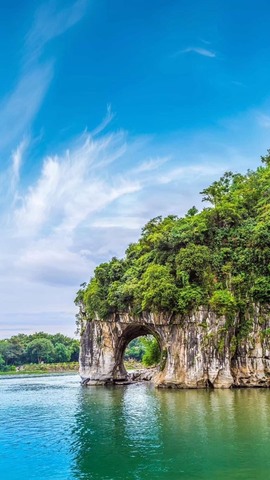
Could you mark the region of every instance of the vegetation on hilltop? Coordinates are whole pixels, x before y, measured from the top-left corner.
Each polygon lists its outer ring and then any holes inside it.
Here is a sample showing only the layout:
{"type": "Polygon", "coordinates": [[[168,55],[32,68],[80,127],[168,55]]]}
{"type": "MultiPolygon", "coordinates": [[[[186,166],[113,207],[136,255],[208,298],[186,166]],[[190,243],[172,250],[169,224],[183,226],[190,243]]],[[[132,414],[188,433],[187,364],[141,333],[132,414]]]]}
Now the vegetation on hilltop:
{"type": "Polygon", "coordinates": [[[79,357],[79,341],[68,337],[62,334],[58,333],[54,335],[48,334],[43,332],[39,332],[31,335],[19,334],[8,339],[0,340],[0,370],[4,370],[11,366],[20,366],[26,364],[41,364],[42,362],[52,364],[52,363],[77,362],[79,357]]]}
{"type": "Polygon", "coordinates": [[[266,156],[262,158],[263,165],[255,171],[248,171],[245,175],[228,172],[202,192],[203,199],[208,205],[200,212],[193,206],[182,219],[171,215],[165,218],[157,217],[149,221],[142,230],[141,238],[127,248],[124,259],[113,258],[110,262],[99,265],[95,270],[93,278],[79,290],[75,301],[89,320],[96,318],[104,319],[119,312],[129,312],[139,316],[143,311],[154,312],[169,312],[173,314],[184,315],[201,306],[206,306],[219,315],[225,315],[229,322],[237,313],[240,319],[240,329],[245,327],[245,315],[256,303],[267,309],[270,296],[270,149],[266,156]]]}

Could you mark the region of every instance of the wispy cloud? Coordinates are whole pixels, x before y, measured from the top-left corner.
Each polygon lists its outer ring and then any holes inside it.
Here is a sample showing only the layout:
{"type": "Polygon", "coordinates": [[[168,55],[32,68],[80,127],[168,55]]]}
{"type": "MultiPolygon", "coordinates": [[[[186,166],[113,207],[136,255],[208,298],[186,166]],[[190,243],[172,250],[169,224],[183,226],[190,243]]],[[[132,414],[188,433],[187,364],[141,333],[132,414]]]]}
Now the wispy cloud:
{"type": "Polygon", "coordinates": [[[177,51],[174,55],[174,56],[178,56],[182,54],[194,53],[205,57],[214,58],[216,57],[216,53],[213,51],[208,49],[197,47],[190,47],[177,51]]]}
{"type": "Polygon", "coordinates": [[[19,137],[29,133],[29,128],[33,119],[38,111],[43,100],[45,94],[52,78],[52,63],[47,63],[44,65],[38,66],[28,72],[25,72],[19,80],[14,90],[8,94],[6,98],[0,102],[1,116],[0,141],[0,150],[10,147],[18,142],[19,137]]]}
{"type": "Polygon", "coordinates": [[[206,40],[206,39],[201,37],[199,40],[200,40],[200,42],[204,43],[205,45],[209,45],[212,43],[210,41],[206,40]]]}
{"type": "Polygon", "coordinates": [[[188,165],[181,167],[172,169],[166,173],[165,173],[159,177],[159,183],[163,184],[167,184],[173,182],[179,182],[179,179],[188,179],[191,181],[195,181],[196,178],[213,176],[214,175],[221,175],[226,169],[226,164],[214,164],[216,163],[211,164],[207,164],[192,165],[188,165]]]}
{"type": "Polygon", "coordinates": [[[135,169],[135,173],[148,172],[158,169],[158,168],[166,163],[171,159],[169,156],[164,156],[166,157],[151,158],[148,160],[142,163],[135,169]]]}
{"type": "Polygon", "coordinates": [[[43,53],[46,45],[49,41],[62,34],[80,20],[85,11],[86,5],[86,1],[78,1],[62,9],[56,8],[55,2],[44,3],[38,10],[35,17],[33,25],[26,38],[22,60],[21,71],[13,90],[7,92],[6,96],[0,100],[1,119],[0,136],[0,151],[12,149],[15,144],[19,142],[19,138],[29,134],[32,122],[36,115],[43,101],[54,74],[54,65],[55,59],[51,57],[41,59],[41,53],[43,53]]]}
{"type": "Polygon", "coordinates": [[[95,141],[88,135],[81,138],[81,143],[75,142],[76,147],[71,147],[64,155],[49,157],[44,160],[40,176],[35,185],[31,186],[22,198],[22,204],[15,212],[17,233],[27,235],[30,230],[32,235],[38,233],[49,225],[52,231],[56,229],[67,232],[72,232],[90,214],[99,210],[120,196],[137,190],[139,186],[138,181],[134,179],[129,179],[122,175],[115,175],[106,179],[103,169],[105,161],[108,165],[121,157],[125,150],[123,146],[123,137],[116,134],[106,136],[95,141]]]}
{"type": "Polygon", "coordinates": [[[105,130],[106,128],[111,122],[115,116],[115,115],[112,111],[111,104],[107,105],[107,111],[106,115],[100,124],[92,131],[90,133],[93,137],[99,134],[105,130]]]}
{"type": "MultiPolygon", "coordinates": [[[[14,258],[14,269],[33,281],[44,282],[50,284],[78,284],[94,265],[93,261],[87,261],[83,252],[87,248],[75,249],[74,244],[75,238],[80,230],[88,232],[91,236],[90,219],[112,205],[118,199],[127,195],[131,195],[144,187],[140,179],[130,175],[131,168],[127,165],[126,169],[120,173],[113,173],[112,163],[120,160],[126,153],[125,145],[126,141],[124,134],[116,133],[105,135],[95,140],[89,134],[85,134],[76,140],[65,153],[45,158],[38,178],[28,186],[25,191],[22,187],[19,192],[20,204],[15,207],[11,220],[13,241],[21,245],[14,258]],[[103,171],[107,156],[110,160],[107,164],[107,174],[103,171]]],[[[93,259],[95,254],[92,250],[93,259]]]]}
{"type": "Polygon", "coordinates": [[[92,223],[92,227],[95,228],[103,228],[107,229],[118,228],[129,229],[133,230],[134,229],[138,231],[142,226],[142,218],[140,217],[128,216],[115,216],[107,217],[103,216],[102,218],[97,219],[92,223]]]}
{"type": "Polygon", "coordinates": [[[47,43],[66,32],[70,28],[76,24],[82,18],[86,11],[87,5],[87,0],[78,0],[69,4],[61,9],[55,0],[50,0],[52,1],[46,2],[37,9],[32,26],[26,37],[25,48],[25,61],[27,65],[31,61],[37,61],[42,54],[47,43]]]}
{"type": "Polygon", "coordinates": [[[232,84],[238,87],[246,87],[246,85],[242,82],[234,80],[230,82],[232,83],[232,84]]]}
{"type": "Polygon", "coordinates": [[[24,154],[28,144],[28,139],[24,138],[16,149],[12,154],[12,177],[13,175],[14,182],[18,182],[22,163],[24,154]]]}

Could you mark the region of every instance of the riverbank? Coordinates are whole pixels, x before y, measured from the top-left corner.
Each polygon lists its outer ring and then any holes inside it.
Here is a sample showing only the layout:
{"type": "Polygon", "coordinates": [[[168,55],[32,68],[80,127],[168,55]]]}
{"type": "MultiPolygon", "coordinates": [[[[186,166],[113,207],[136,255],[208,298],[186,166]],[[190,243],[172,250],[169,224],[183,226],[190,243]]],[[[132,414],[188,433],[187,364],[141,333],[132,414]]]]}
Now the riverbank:
{"type": "Polygon", "coordinates": [[[78,373],[79,369],[79,362],[67,362],[65,363],[60,363],[44,364],[46,363],[38,364],[27,364],[19,366],[11,366],[10,368],[3,371],[0,371],[0,375],[23,375],[39,374],[62,373],[78,373]]]}
{"type": "MultiPolygon", "coordinates": [[[[25,375],[54,374],[68,374],[79,373],[79,362],[65,362],[61,363],[54,363],[48,364],[44,363],[38,364],[27,364],[19,366],[11,366],[0,372],[0,376],[21,375],[25,375]]],[[[140,362],[129,360],[125,362],[125,367],[128,372],[133,374],[135,371],[136,375],[134,376],[140,376],[144,372],[151,372],[152,368],[150,367],[146,367],[140,362]]]]}

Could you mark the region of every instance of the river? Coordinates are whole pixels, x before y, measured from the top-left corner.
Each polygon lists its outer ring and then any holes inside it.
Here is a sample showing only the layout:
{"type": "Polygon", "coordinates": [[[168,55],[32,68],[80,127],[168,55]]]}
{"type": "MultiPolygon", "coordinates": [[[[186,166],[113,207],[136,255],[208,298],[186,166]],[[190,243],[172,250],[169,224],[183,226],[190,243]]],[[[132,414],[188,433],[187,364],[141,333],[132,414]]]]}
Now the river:
{"type": "Polygon", "coordinates": [[[81,387],[77,375],[58,376],[0,377],[0,471],[2,480],[18,480],[23,478],[27,480],[142,480],[146,479],[175,480],[198,479],[217,480],[264,480],[269,478],[270,464],[270,391],[261,389],[242,390],[206,391],[185,390],[179,391],[154,389],[144,383],[125,387],[81,387]]]}

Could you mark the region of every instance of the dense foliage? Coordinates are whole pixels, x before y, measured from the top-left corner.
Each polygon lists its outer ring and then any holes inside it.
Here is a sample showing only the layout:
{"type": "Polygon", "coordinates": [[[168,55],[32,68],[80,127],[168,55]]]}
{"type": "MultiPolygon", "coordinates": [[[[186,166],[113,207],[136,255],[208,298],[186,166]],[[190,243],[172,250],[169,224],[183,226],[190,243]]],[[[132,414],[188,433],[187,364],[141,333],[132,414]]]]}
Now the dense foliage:
{"type": "Polygon", "coordinates": [[[160,348],[158,342],[154,336],[150,335],[138,337],[131,341],[128,345],[125,351],[124,360],[135,360],[139,362],[146,366],[150,366],[158,364],[160,360],[161,353],[160,348]]]}
{"type": "Polygon", "coordinates": [[[173,314],[186,314],[202,305],[207,306],[220,315],[226,315],[229,322],[237,313],[240,318],[256,303],[266,307],[269,302],[270,292],[270,151],[262,159],[263,164],[255,171],[248,171],[245,175],[229,172],[202,191],[203,199],[208,205],[200,212],[193,206],[184,217],[169,216],[165,218],[157,217],[147,223],[138,242],[128,246],[124,259],[113,258],[110,262],[99,265],[88,285],[82,286],[77,295],[76,302],[86,314],[88,319],[100,318],[105,320],[108,316],[124,311],[140,315],[143,311],[160,312],[169,312],[173,314]]]}
{"type": "Polygon", "coordinates": [[[60,333],[53,335],[41,332],[30,335],[19,334],[10,338],[11,339],[0,340],[0,370],[12,365],[18,366],[29,363],[39,363],[44,362],[48,363],[67,362],[74,362],[78,361],[79,353],[79,341],[60,334],[60,333]]]}

